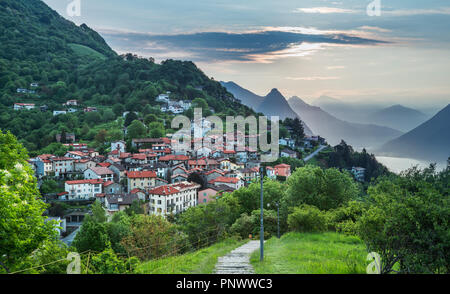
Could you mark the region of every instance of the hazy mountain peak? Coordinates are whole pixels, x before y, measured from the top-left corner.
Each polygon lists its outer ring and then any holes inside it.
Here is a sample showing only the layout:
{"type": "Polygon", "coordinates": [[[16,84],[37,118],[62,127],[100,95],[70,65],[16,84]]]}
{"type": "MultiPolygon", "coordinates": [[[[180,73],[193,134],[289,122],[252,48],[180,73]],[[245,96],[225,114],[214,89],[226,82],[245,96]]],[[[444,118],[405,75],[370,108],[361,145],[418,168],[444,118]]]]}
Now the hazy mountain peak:
{"type": "Polygon", "coordinates": [[[430,160],[436,160],[443,163],[450,155],[450,151],[447,146],[450,146],[450,136],[446,135],[450,132],[450,104],[449,104],[430,119],[420,125],[409,132],[385,144],[379,151],[390,156],[400,156],[425,159],[430,160]]]}
{"type": "Polygon", "coordinates": [[[280,97],[281,96],[284,100],[285,98],[277,88],[273,88],[266,97],[271,96],[276,96],[280,97]]]}

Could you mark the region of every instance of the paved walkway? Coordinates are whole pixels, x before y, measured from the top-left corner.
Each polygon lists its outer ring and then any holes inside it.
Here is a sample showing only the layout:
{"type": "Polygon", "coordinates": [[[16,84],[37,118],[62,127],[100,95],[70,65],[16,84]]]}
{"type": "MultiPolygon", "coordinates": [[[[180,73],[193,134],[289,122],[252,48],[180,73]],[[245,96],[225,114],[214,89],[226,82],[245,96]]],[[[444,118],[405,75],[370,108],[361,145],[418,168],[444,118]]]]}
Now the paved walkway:
{"type": "Polygon", "coordinates": [[[315,156],[321,151],[328,146],[322,145],[318,148],[318,149],[309,155],[304,158],[304,160],[305,162],[309,160],[315,156]]]}
{"type": "Polygon", "coordinates": [[[218,257],[218,262],[216,265],[214,273],[219,274],[254,274],[253,268],[250,263],[250,256],[254,251],[259,249],[260,245],[260,240],[254,240],[247,243],[235,249],[228,254],[222,257],[218,257]]]}

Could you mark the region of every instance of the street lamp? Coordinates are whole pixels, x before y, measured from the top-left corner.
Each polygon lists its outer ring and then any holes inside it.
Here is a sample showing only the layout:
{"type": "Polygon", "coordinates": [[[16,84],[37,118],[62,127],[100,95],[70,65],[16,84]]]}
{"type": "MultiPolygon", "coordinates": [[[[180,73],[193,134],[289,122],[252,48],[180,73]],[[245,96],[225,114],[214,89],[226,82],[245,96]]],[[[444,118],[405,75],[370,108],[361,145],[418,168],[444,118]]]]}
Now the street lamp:
{"type": "Polygon", "coordinates": [[[279,218],[279,202],[276,202],[277,212],[277,236],[279,240],[280,237],[280,233],[279,218]]]}
{"type": "Polygon", "coordinates": [[[260,183],[261,187],[260,194],[260,238],[260,261],[263,261],[264,255],[264,236],[263,217],[263,185],[264,171],[264,167],[262,166],[260,166],[260,183]]]}
{"type": "MultiPolygon", "coordinates": [[[[279,204],[278,200],[275,204],[275,205],[277,208],[277,236],[278,240],[280,238],[280,234],[279,219],[279,204]]],[[[271,207],[270,203],[269,203],[266,205],[270,208],[271,207]]]]}

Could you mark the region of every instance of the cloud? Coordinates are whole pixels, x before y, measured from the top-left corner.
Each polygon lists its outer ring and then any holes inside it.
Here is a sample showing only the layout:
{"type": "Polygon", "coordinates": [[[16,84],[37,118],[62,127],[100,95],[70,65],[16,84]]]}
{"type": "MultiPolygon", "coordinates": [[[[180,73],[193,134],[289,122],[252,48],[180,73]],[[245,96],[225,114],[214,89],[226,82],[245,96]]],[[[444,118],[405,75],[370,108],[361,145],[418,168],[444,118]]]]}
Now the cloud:
{"type": "Polygon", "coordinates": [[[400,10],[402,9],[392,10],[383,10],[381,11],[381,15],[395,16],[405,16],[426,15],[440,15],[438,14],[445,15],[450,15],[450,7],[443,7],[439,9],[408,9],[400,10]]]}
{"type": "Polygon", "coordinates": [[[287,77],[285,78],[289,80],[293,80],[297,81],[299,80],[310,81],[314,81],[331,80],[336,80],[340,79],[340,77],[332,76],[312,76],[308,77],[287,77]]]}
{"type": "Polygon", "coordinates": [[[329,70],[342,69],[346,68],[346,66],[340,65],[336,66],[327,66],[328,71],[329,70]]]}
{"type": "Polygon", "coordinates": [[[312,7],[310,8],[297,8],[292,12],[296,13],[300,13],[317,14],[335,14],[350,13],[354,13],[358,12],[356,10],[339,8],[333,7],[312,7]]]}
{"type": "Polygon", "coordinates": [[[275,28],[269,28],[265,30],[235,33],[231,32],[198,32],[192,33],[159,35],[142,33],[107,30],[100,30],[102,34],[114,48],[121,52],[129,50],[133,52],[137,51],[146,56],[164,59],[182,56],[194,61],[206,61],[267,62],[278,58],[309,55],[327,46],[337,45],[342,46],[372,46],[387,43],[383,41],[340,32],[322,32],[311,28],[302,30],[275,30],[275,28]]]}

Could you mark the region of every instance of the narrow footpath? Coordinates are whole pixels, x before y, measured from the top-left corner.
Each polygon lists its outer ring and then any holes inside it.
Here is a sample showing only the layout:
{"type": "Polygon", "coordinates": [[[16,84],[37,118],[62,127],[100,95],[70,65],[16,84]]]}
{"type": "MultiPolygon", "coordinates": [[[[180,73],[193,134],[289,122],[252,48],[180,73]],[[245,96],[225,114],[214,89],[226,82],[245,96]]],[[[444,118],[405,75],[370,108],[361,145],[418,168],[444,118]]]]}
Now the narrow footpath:
{"type": "Polygon", "coordinates": [[[260,248],[260,240],[254,240],[247,243],[235,249],[228,254],[222,257],[219,257],[215,269],[214,273],[219,274],[253,274],[254,272],[252,265],[250,263],[250,255],[256,250],[260,248]]]}

